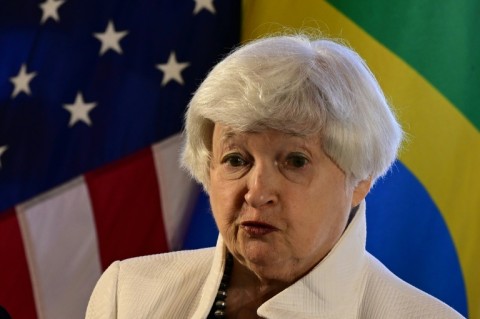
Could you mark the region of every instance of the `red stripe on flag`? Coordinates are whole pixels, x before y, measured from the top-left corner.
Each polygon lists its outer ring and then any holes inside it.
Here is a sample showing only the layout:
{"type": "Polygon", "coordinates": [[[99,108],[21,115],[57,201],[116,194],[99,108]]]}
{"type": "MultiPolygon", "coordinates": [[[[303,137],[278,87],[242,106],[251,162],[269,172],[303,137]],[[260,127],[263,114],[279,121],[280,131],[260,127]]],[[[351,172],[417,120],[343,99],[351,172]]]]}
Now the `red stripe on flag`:
{"type": "Polygon", "coordinates": [[[160,195],[152,153],[150,147],[124,159],[87,174],[86,179],[94,212],[102,266],[105,270],[113,261],[131,257],[168,251],[168,247],[161,208],[160,195]]]}
{"type": "Polygon", "coordinates": [[[29,270],[24,248],[23,241],[18,221],[14,209],[4,212],[0,216],[0,254],[1,258],[0,267],[0,305],[4,307],[13,318],[37,318],[32,287],[29,270]]]}

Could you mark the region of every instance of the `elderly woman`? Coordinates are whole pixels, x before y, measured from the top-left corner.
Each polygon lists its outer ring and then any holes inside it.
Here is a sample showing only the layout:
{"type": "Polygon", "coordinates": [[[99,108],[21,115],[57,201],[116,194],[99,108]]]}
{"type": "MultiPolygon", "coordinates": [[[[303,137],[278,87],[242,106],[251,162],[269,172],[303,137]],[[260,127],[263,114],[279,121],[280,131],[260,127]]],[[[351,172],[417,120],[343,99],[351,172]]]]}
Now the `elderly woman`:
{"type": "Polygon", "coordinates": [[[302,36],[281,36],[254,41],[231,53],[211,71],[192,99],[187,112],[185,129],[186,143],[183,155],[183,163],[209,194],[212,212],[220,233],[216,248],[176,252],[132,259],[112,264],[99,281],[89,303],[87,318],[404,318],[463,318],[458,313],[443,303],[399,279],[366,251],[365,198],[372,184],[387,171],[394,160],[402,138],[402,131],[373,75],[360,57],[346,46],[327,39],[312,41],[302,36]]]}

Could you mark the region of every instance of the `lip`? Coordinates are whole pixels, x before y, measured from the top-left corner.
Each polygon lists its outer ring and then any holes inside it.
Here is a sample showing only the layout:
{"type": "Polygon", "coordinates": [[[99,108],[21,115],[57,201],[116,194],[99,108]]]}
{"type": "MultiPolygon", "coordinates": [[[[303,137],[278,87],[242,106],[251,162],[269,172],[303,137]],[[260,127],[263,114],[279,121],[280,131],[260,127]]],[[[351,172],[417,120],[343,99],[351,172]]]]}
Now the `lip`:
{"type": "Polygon", "coordinates": [[[252,237],[261,237],[278,230],[276,227],[267,223],[255,221],[245,221],[240,224],[240,228],[246,232],[246,233],[252,237]]]}

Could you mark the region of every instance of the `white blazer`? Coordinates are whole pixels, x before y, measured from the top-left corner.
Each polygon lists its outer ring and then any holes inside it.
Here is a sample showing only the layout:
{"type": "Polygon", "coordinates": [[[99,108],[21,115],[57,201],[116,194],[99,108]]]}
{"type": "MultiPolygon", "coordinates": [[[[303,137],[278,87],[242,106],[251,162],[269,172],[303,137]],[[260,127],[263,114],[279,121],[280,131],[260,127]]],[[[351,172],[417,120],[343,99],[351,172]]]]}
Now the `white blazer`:
{"type": "MultiPolygon", "coordinates": [[[[408,284],[397,277],[365,250],[366,233],[365,204],[363,201],[356,215],[340,239],[331,251],[312,271],[266,302],[257,311],[258,316],[269,319],[318,318],[347,319],[351,318],[380,319],[434,318],[436,319],[463,318],[461,315],[444,303],[408,284]]],[[[221,235],[215,248],[175,252],[135,258],[113,263],[104,273],[98,282],[92,295],[87,309],[86,318],[117,318],[121,319],[142,318],[187,318],[202,319],[206,318],[214,301],[222,277],[226,251],[221,235]]]]}

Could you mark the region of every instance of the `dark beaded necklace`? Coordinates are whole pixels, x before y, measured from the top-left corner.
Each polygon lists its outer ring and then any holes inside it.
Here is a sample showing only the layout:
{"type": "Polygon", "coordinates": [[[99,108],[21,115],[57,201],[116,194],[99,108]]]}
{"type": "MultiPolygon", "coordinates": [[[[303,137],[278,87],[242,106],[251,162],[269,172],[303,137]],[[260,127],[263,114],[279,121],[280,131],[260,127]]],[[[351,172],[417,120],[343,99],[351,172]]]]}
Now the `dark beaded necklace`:
{"type": "Polygon", "coordinates": [[[233,265],[233,256],[229,253],[227,253],[225,264],[224,273],[215,299],[207,319],[226,319],[226,312],[225,314],[226,306],[227,290],[230,282],[233,265]]]}

